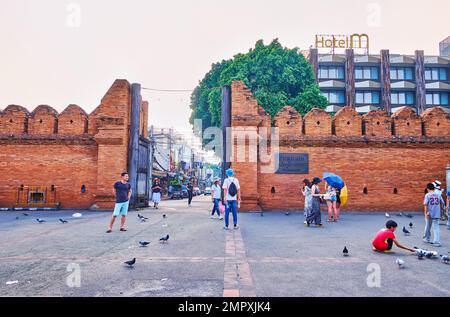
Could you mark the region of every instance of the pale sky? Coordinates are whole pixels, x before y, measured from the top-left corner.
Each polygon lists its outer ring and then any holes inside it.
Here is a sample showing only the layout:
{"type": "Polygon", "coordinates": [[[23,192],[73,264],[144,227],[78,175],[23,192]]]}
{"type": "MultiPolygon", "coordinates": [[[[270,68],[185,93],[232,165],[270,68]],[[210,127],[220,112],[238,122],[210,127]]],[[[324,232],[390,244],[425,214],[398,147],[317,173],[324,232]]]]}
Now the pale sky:
{"type": "MultiPolygon", "coordinates": [[[[76,1],[54,0],[0,0],[0,110],[11,104],[18,104],[32,110],[39,104],[49,104],[60,112],[71,103],[80,105],[89,113],[99,104],[102,97],[116,78],[141,83],[143,87],[163,89],[193,89],[214,62],[230,58],[238,52],[247,52],[259,38],[267,43],[277,37],[285,47],[307,49],[313,44],[315,34],[337,34],[368,33],[371,40],[371,53],[376,53],[381,49],[390,49],[391,53],[414,54],[414,50],[421,49],[430,55],[438,55],[438,42],[450,35],[450,0],[313,0],[226,0],[168,0],[162,1],[140,0],[80,0],[76,1]]],[[[166,93],[143,91],[143,97],[150,102],[150,123],[160,127],[173,127],[180,130],[188,129],[190,93],[166,93]]]]}

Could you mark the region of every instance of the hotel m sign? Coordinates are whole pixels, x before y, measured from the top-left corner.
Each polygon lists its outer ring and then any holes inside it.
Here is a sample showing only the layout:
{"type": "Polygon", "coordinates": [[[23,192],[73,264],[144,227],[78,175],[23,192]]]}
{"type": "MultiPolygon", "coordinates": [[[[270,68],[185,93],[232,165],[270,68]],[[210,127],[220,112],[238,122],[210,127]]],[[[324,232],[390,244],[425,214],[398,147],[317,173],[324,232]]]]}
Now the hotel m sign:
{"type": "Polygon", "coordinates": [[[315,47],[319,49],[320,48],[339,49],[354,48],[365,49],[367,52],[369,49],[369,36],[366,34],[355,34],[349,35],[316,35],[315,40],[315,47]]]}

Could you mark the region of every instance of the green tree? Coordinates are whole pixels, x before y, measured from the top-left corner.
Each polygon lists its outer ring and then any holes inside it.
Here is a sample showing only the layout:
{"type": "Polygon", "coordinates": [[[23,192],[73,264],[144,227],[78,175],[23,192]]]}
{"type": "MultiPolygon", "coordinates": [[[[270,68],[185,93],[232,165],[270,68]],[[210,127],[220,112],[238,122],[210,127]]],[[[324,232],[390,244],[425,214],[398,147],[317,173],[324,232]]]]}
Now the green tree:
{"type": "Polygon", "coordinates": [[[224,60],[219,63],[213,64],[211,69],[200,82],[192,94],[191,99],[192,114],[190,120],[192,125],[195,119],[202,119],[203,129],[212,126],[220,126],[221,120],[221,86],[230,85],[233,80],[242,80],[250,89],[259,103],[272,118],[286,105],[290,105],[303,115],[310,111],[314,107],[324,109],[328,104],[326,98],[322,96],[315,80],[312,66],[300,52],[298,48],[291,49],[285,48],[276,39],[266,46],[262,40],[256,42],[255,47],[245,54],[238,54],[229,60],[224,60]]]}

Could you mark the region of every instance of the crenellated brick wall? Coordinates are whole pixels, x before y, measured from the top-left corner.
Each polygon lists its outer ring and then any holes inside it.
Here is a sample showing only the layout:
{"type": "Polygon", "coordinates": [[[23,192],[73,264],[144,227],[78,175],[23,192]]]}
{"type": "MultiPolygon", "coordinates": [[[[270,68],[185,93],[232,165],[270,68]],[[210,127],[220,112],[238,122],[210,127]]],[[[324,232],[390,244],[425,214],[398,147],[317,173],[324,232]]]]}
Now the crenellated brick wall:
{"type": "MultiPolygon", "coordinates": [[[[39,106],[30,113],[25,107],[10,105],[0,112],[0,173],[4,176],[0,186],[0,207],[12,208],[18,205],[18,191],[22,184],[25,188],[37,186],[49,189],[56,189],[57,199],[61,208],[77,208],[84,209],[92,207],[109,210],[114,204],[112,187],[114,182],[118,180],[121,172],[127,170],[130,116],[131,108],[131,84],[125,80],[116,80],[102,99],[100,105],[89,115],[77,105],[70,105],[60,114],[49,106],[39,106]]],[[[147,136],[148,103],[143,101],[141,105],[141,134],[147,136]]]]}
{"type": "Polygon", "coordinates": [[[345,107],[332,117],[323,110],[314,109],[303,117],[288,105],[271,120],[242,81],[232,82],[232,129],[235,149],[240,134],[245,133],[249,135],[256,132],[259,137],[263,129],[271,126],[279,128],[279,147],[271,150],[283,153],[306,153],[309,157],[309,174],[275,174],[275,161],[273,155],[270,161],[261,161],[260,156],[255,162],[247,160],[253,149],[245,148],[246,161],[237,161],[237,157],[233,156],[231,164],[240,180],[243,200],[241,207],[242,211],[303,209],[303,197],[300,192],[301,183],[304,178],[322,177],[324,172],[333,172],[343,177],[349,190],[349,203],[345,210],[356,211],[421,211],[425,185],[429,182],[439,179],[445,188],[445,170],[450,161],[450,118],[441,108],[428,109],[419,117],[411,108],[404,108],[389,116],[383,111],[373,111],[361,117],[352,107],[345,107]]]}

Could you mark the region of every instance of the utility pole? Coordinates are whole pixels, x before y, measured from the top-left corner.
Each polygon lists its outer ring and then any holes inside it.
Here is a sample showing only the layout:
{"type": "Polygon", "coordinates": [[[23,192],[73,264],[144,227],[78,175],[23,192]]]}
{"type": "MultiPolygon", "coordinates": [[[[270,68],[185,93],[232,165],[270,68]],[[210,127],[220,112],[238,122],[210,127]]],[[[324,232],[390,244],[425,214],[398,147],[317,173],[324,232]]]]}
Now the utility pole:
{"type": "Polygon", "coordinates": [[[150,188],[149,195],[150,195],[149,200],[150,203],[153,192],[152,194],[151,188],[153,183],[153,167],[155,152],[155,147],[154,128],[151,124],[149,136],[150,142],[150,149],[151,153],[150,154],[150,167],[148,172],[150,176],[149,178],[150,180],[150,185],[149,183],[150,188]]]}
{"type": "Polygon", "coordinates": [[[173,171],[171,169],[171,160],[172,144],[172,136],[173,130],[171,127],[169,130],[169,142],[168,159],[169,165],[168,170],[169,172],[173,171]]]}

